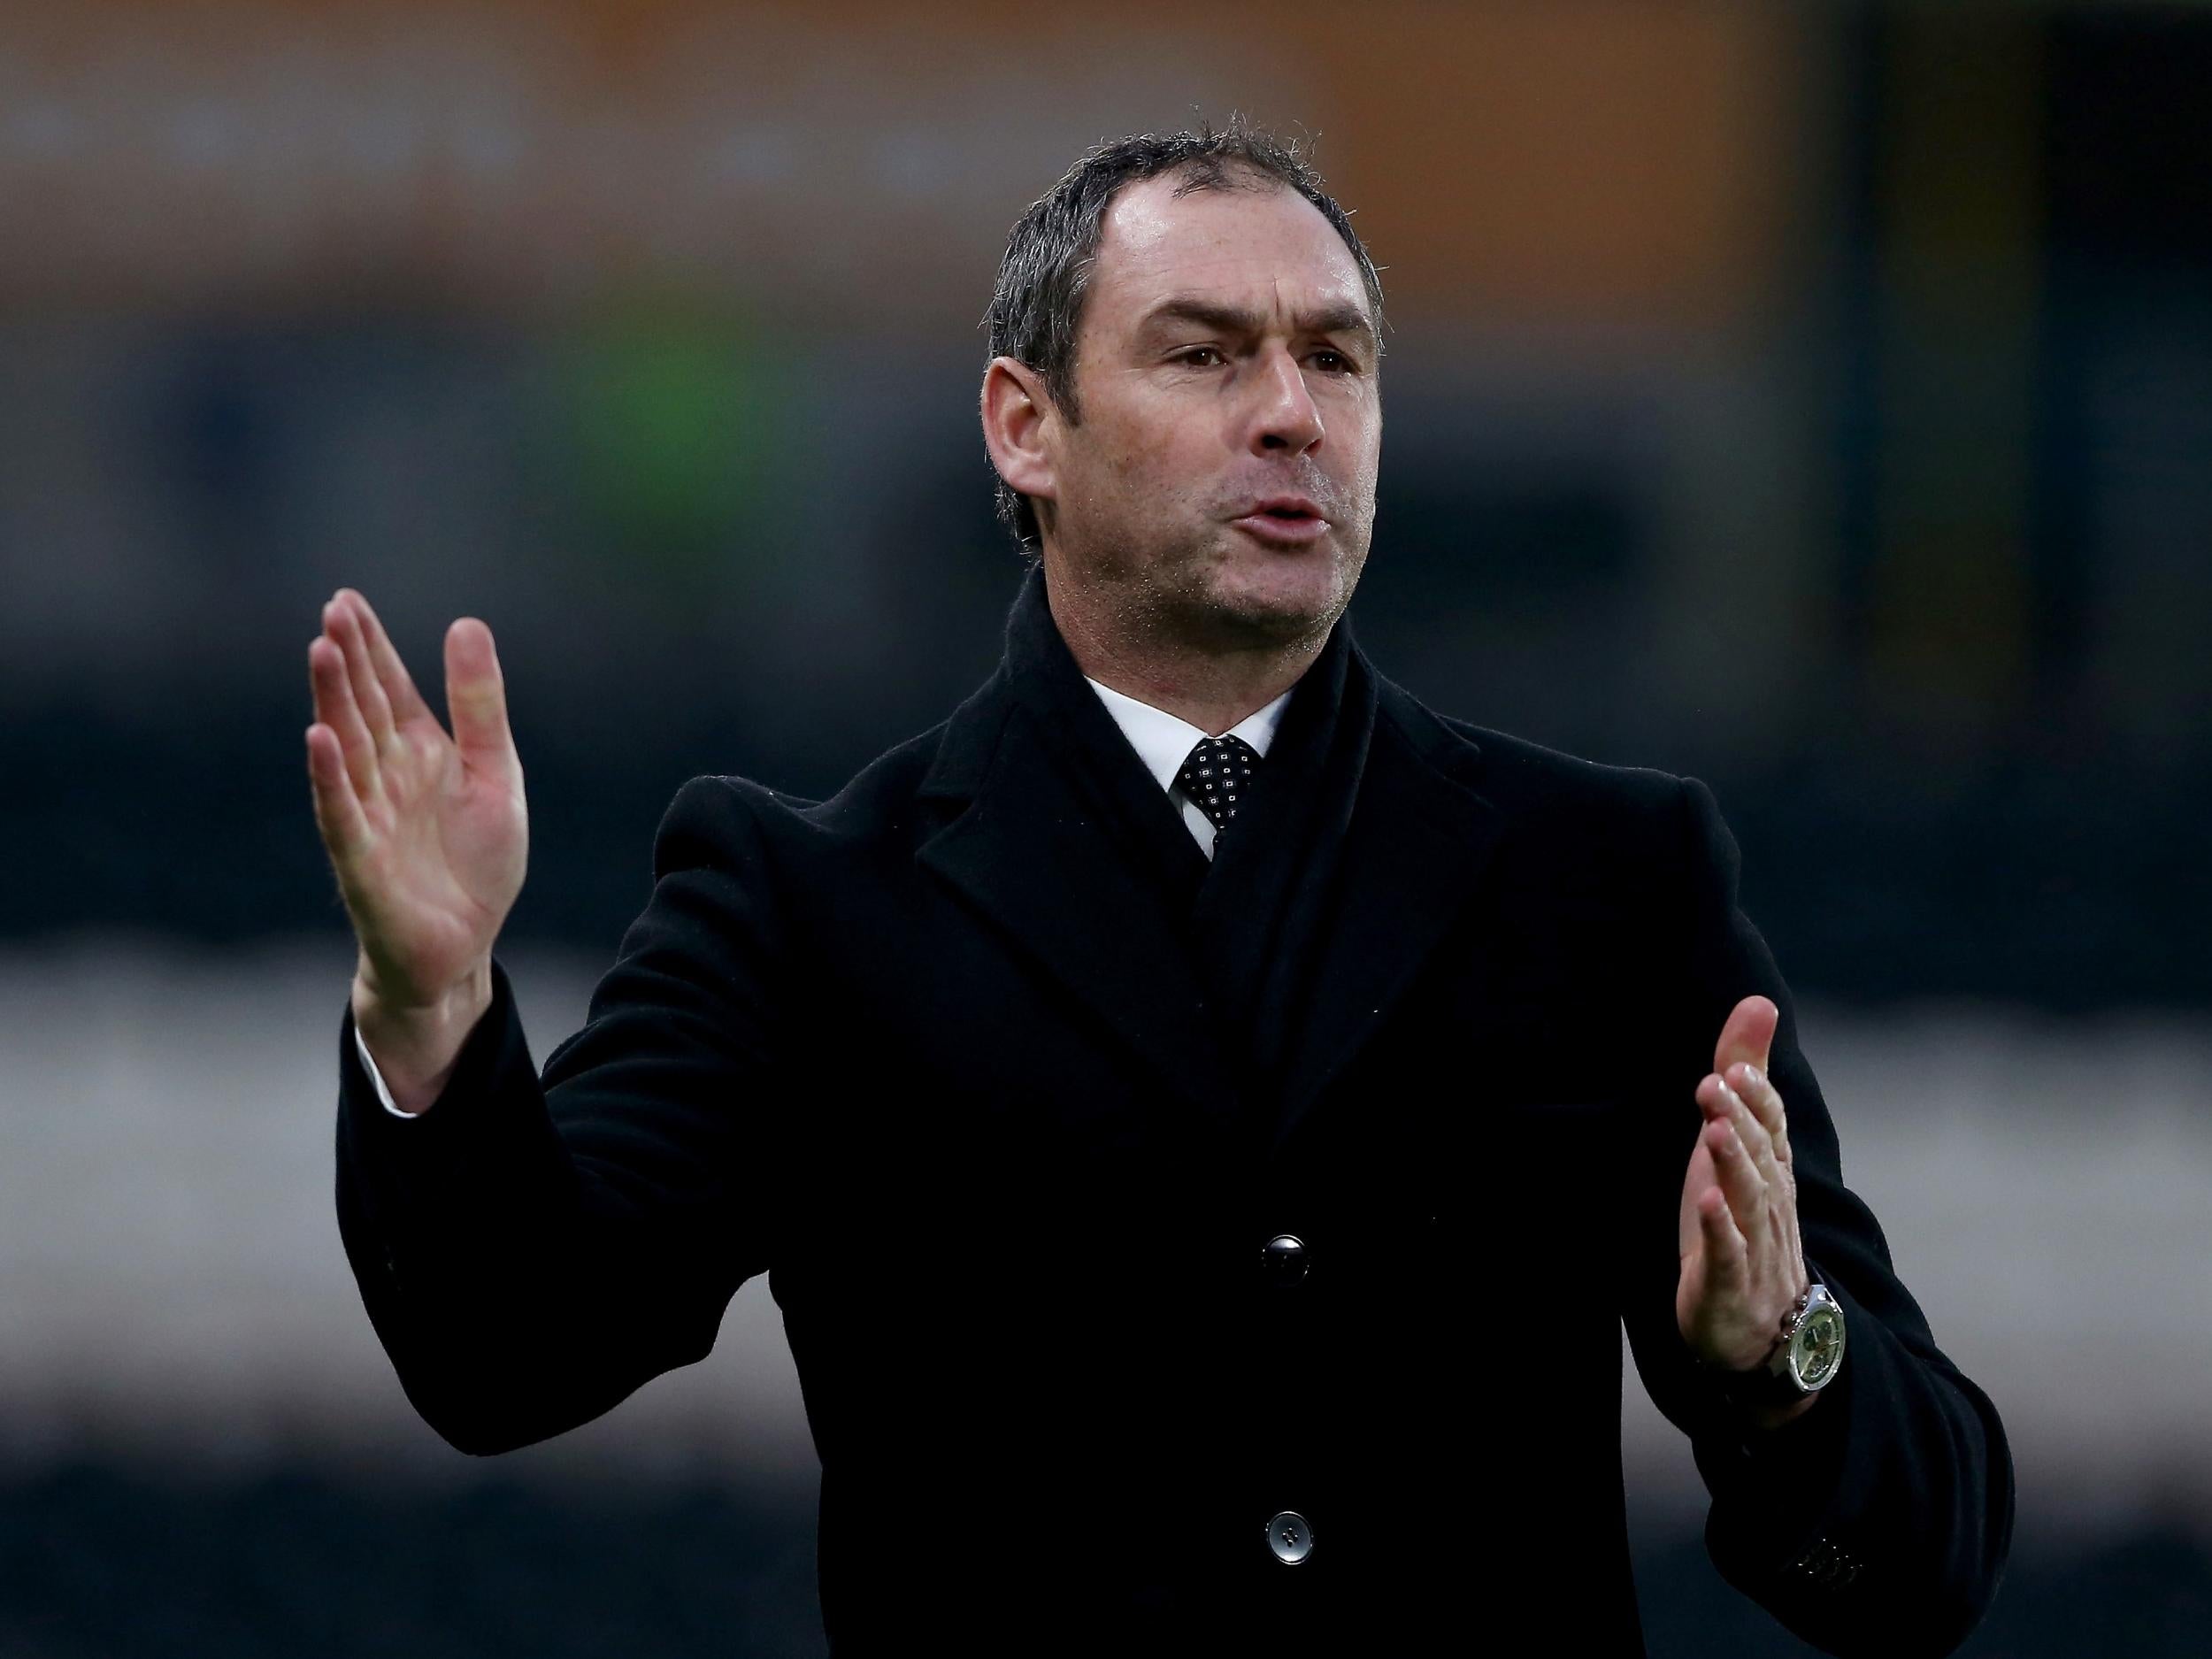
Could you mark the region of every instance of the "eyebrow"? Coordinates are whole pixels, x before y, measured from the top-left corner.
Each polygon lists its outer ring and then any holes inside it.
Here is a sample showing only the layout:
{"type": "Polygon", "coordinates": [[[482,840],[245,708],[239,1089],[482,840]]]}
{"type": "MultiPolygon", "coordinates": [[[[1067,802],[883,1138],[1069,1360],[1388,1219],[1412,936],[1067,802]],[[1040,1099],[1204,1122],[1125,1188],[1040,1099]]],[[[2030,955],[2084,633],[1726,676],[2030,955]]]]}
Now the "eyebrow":
{"type": "MultiPolygon", "coordinates": [[[[1149,330],[1163,321],[1181,320],[1229,334],[1253,335],[1266,332],[1266,319],[1256,311],[1190,296],[1174,296],[1162,302],[1143,318],[1140,330],[1149,330]]],[[[1379,343],[1374,327],[1360,307],[1346,303],[1302,313],[1294,320],[1294,332],[1301,334],[1353,334],[1361,337],[1371,352],[1379,343]]]]}

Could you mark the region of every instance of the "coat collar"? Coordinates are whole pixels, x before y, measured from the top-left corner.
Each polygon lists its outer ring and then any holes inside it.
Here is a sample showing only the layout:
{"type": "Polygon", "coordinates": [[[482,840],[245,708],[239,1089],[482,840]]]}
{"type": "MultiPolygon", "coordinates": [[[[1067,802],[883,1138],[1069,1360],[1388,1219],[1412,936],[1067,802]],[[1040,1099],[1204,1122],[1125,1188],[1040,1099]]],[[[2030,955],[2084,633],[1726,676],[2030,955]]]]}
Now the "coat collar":
{"type": "MultiPolygon", "coordinates": [[[[1177,1095],[1225,1128],[1240,1097],[1234,1055],[1191,952],[1185,926],[1209,872],[1170,803],[1084,680],[1048,613],[1041,567],[1032,566],[1009,618],[1006,653],[996,672],[952,715],[919,793],[955,814],[916,855],[1080,1001],[1177,1095]]],[[[1337,695],[1369,687],[1343,708],[1364,746],[1342,814],[1342,863],[1315,930],[1294,944],[1313,958],[1297,964],[1308,988],[1290,1030],[1272,1110],[1276,1139],[1286,1135],[1380,1025],[1455,918],[1484,868],[1501,826],[1499,813],[1472,788],[1480,752],[1403,691],[1375,674],[1348,636],[1333,641],[1337,695]]]]}

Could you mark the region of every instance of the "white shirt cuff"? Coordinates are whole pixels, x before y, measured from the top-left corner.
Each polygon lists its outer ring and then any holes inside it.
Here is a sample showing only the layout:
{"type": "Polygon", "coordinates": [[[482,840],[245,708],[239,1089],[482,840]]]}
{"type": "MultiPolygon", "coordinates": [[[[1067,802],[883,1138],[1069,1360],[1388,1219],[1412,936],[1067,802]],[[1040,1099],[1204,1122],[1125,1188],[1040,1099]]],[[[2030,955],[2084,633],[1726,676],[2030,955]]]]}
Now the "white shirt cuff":
{"type": "Polygon", "coordinates": [[[417,1115],[403,1111],[397,1107],[387,1084],[372,1056],[357,1026],[354,1033],[357,1054],[384,1109],[393,1116],[406,1119],[417,1115]]]}

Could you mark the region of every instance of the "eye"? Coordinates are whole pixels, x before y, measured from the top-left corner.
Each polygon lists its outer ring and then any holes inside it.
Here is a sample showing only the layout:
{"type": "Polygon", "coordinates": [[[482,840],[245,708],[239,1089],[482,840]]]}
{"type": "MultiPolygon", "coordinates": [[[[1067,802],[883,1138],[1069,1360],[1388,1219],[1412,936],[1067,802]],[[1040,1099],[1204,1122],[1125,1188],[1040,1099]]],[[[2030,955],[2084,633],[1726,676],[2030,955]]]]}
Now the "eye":
{"type": "Polygon", "coordinates": [[[1333,349],[1325,349],[1316,351],[1314,357],[1318,365],[1333,373],[1347,373],[1356,369],[1356,365],[1343,353],[1333,349]]]}
{"type": "Polygon", "coordinates": [[[1187,349],[1177,354],[1179,361],[1195,366],[1211,366],[1210,364],[1198,362],[1199,357],[1209,357],[1217,363],[1227,361],[1219,348],[1209,344],[1187,349]]]}

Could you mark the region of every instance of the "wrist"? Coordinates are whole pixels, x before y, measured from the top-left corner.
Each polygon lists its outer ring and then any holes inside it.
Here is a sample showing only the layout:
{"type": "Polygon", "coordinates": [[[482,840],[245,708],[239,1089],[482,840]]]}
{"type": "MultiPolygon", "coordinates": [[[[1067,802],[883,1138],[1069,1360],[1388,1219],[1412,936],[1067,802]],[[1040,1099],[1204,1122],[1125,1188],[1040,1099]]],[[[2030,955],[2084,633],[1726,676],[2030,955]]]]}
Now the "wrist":
{"type": "Polygon", "coordinates": [[[468,1037],[490,1007],[493,994],[488,957],[462,979],[425,1000],[398,1000],[380,991],[365,962],[357,970],[350,994],[355,1026],[401,1110],[415,1115],[433,1102],[449,1079],[468,1037]]]}
{"type": "Polygon", "coordinates": [[[351,993],[357,1024],[370,1018],[394,1028],[404,1025],[427,1029],[458,1020],[472,1020],[490,1004],[492,992],[491,956],[480,957],[456,979],[426,993],[380,972],[365,949],[357,956],[351,993]]]}
{"type": "Polygon", "coordinates": [[[1778,1429],[1809,1412],[1820,1390],[1834,1380],[1845,1355],[1845,1335],[1842,1310],[1824,1284],[1815,1277],[1782,1319],[1772,1348],[1758,1364],[1737,1370],[1701,1362],[1701,1370],[1739,1423],[1763,1432],[1778,1429]]]}

